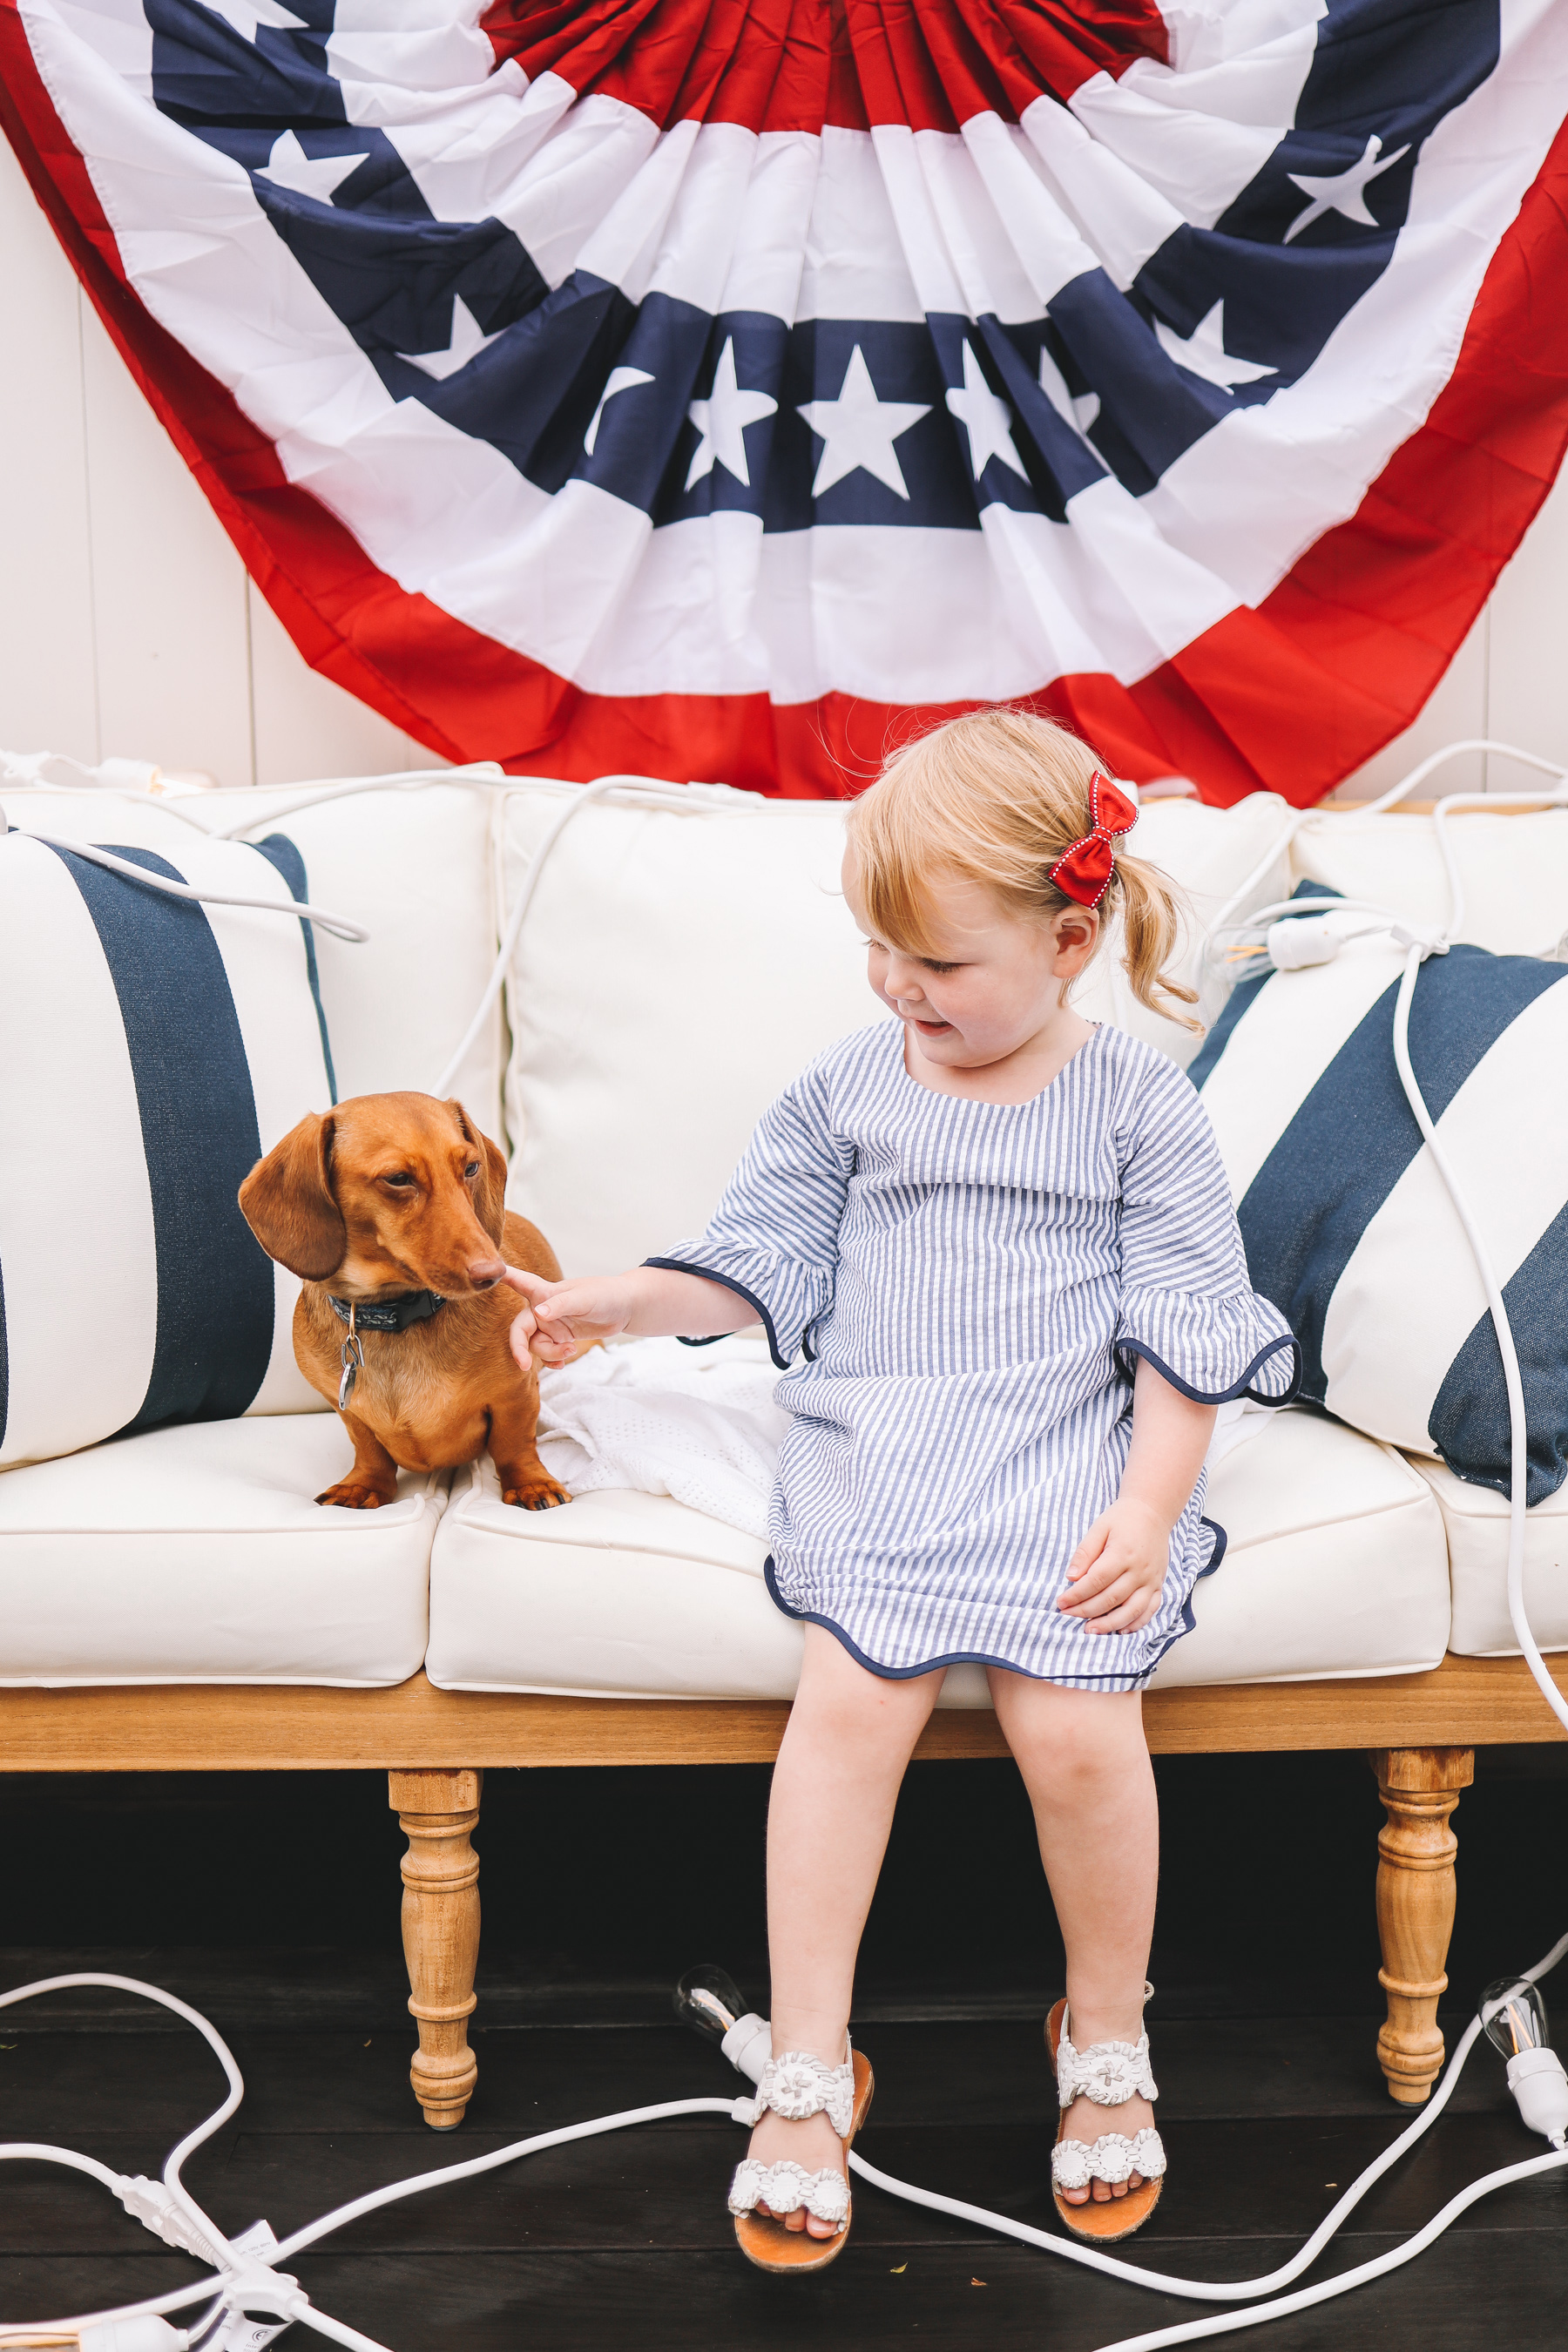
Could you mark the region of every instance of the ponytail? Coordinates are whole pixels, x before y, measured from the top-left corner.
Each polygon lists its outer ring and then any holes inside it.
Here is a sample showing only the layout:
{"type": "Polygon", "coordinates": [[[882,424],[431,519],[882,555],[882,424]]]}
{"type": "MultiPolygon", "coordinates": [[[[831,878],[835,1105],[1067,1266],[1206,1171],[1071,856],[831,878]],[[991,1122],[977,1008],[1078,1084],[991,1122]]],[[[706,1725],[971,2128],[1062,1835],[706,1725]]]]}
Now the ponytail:
{"type": "Polygon", "coordinates": [[[1203,1034],[1203,1024],[1179,1008],[1197,1004],[1197,992],[1169,976],[1165,967],[1180,944],[1181,909],[1165,876],[1149,862],[1118,853],[1115,879],[1106,898],[1119,898],[1122,928],[1122,964],[1135,998],[1146,1007],[1194,1034],[1203,1034]]]}

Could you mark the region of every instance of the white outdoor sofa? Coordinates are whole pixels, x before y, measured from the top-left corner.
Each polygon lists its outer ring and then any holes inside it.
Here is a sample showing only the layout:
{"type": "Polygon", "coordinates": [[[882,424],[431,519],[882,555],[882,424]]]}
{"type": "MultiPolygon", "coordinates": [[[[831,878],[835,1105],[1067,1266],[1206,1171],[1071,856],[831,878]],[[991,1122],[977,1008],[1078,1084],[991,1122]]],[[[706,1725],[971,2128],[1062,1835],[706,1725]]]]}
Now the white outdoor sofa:
{"type": "MultiPolygon", "coordinates": [[[[0,1766],[12,1770],[384,1769],[408,1841],[402,1916],[419,2044],[411,2080],[433,2126],[460,2122],[477,2075],[467,2038],[480,1921],[472,1833],[486,1766],[770,1760],[796,1675],[800,1633],[767,1599],[761,1543],[663,1495],[600,1491],[545,1516],[504,1507],[488,1462],[447,1479],[403,1478],[395,1505],[371,1515],[321,1509],[310,1498],[347,1465],[348,1440],[325,1411],[164,1428],[0,1474],[0,1766]]],[[[826,1039],[874,1015],[849,919],[832,898],[839,818],[833,809],[702,793],[584,794],[479,771],[322,799],[323,787],[171,801],[155,790],[0,789],[13,827],[177,853],[186,816],[290,835],[307,861],[311,899],[360,920],[373,938],[357,949],[320,935],[321,979],[342,1095],[433,1084],[465,1030],[531,874],[532,890],[498,1003],[479,1025],[450,1090],[512,1152],[512,1203],[539,1220],[571,1270],[640,1258],[698,1226],[762,1103],[826,1039]]],[[[1456,1898],[1451,1815],[1480,1747],[1563,1736],[1514,1651],[1503,1603],[1504,1503],[1310,1410],[1290,1409],[1217,1465],[1208,1508],[1230,1537],[1222,1570],[1197,1588],[1195,1630],[1171,1651],[1146,1703],[1155,1752],[1366,1749],[1386,1809],[1376,1893],[1388,2011],[1377,2052],[1394,2099],[1424,2101],[1443,2059],[1436,2016],[1456,1898]]],[[[1327,823],[1356,828],[1357,854],[1422,873],[1431,853],[1420,814],[1310,820],[1291,845],[1283,804],[1262,796],[1232,813],[1155,803],[1136,845],[1174,870],[1207,918],[1244,882],[1253,905],[1283,895],[1327,823]]],[[[954,1668],[918,1756],[955,1759],[1004,1753],[979,1669],[954,1668]]],[[[1532,1512],[1532,1612],[1544,1642],[1568,1644],[1568,1580],[1556,1573],[1568,1508],[1562,1496],[1532,1512]]],[[[1102,969],[1086,1009],[1146,1027],[1102,969]]]]}

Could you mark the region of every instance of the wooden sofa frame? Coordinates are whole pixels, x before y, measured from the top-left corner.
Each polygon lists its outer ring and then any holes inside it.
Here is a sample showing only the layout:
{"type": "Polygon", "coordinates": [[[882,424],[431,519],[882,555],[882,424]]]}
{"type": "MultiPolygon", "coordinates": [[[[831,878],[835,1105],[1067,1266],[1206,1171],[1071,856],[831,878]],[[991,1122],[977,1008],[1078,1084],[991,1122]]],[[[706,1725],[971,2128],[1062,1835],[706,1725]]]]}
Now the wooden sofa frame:
{"type": "MultiPolygon", "coordinates": [[[[409,1842],[403,1865],[403,1931],[418,2042],[410,2080],[428,2124],[444,2130],[461,2122],[478,2077],[468,2039],[479,1937],[479,1860],[472,1848],[485,1767],[760,1763],[773,1759],[788,1709],[775,1703],[617,1700],[438,1691],[422,1673],[388,1690],[205,1685],[0,1691],[0,1770],[40,1771],[385,1769],[391,1801],[409,1842]]],[[[1445,2057],[1436,2017],[1456,1907],[1455,1837],[1448,1820],[1473,1775],[1476,1748],[1565,1738],[1521,1660],[1448,1657],[1433,1672],[1384,1677],[1152,1691],[1144,1703],[1150,1747],[1156,1753],[1367,1750],[1388,1820],[1378,1839],[1376,1904],[1387,2011],[1376,2049],[1393,2098],[1412,2106],[1426,2101],[1445,2057]]],[[[939,1710],[916,1748],[916,1760],[999,1757],[1006,1752],[990,1710],[939,1710]]],[[[1568,1690],[1568,1657],[1552,1666],[1561,1689],[1568,1690]]]]}

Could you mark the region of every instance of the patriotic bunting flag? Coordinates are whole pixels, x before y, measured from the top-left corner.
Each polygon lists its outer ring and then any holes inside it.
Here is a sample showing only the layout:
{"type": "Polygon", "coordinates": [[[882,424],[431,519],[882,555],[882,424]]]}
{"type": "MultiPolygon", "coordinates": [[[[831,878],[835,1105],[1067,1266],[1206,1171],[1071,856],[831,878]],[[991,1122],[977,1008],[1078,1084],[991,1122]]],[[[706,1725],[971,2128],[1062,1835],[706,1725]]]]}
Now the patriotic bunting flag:
{"type": "Polygon", "coordinates": [[[1411,720],[1551,484],[1568,429],[1568,0],[501,0],[484,16],[466,0],[0,0],[0,74],[10,137],[110,331],[306,658],[439,751],[572,777],[625,769],[810,794],[863,778],[903,728],[980,701],[1025,698],[1072,719],[1122,776],[1187,773],[1222,802],[1263,784],[1310,801],[1411,720]]]}

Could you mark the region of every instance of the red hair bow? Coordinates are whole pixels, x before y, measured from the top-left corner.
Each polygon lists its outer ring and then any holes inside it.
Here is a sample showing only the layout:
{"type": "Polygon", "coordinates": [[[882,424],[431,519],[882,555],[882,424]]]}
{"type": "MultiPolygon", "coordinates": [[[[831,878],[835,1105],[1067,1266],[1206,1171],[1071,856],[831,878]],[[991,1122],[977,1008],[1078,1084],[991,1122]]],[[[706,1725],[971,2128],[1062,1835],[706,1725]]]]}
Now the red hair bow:
{"type": "Polygon", "coordinates": [[[1131,830],[1137,821],[1140,809],[1100,772],[1095,772],[1089,788],[1090,831],[1072,845],[1048,871],[1048,880],[1070,898],[1089,908],[1097,907],[1114,873],[1113,838],[1131,830]]]}

